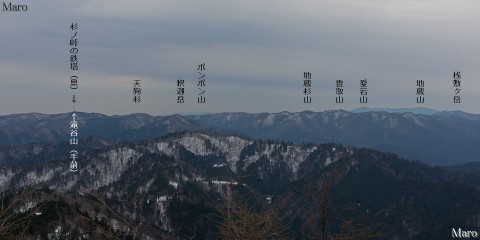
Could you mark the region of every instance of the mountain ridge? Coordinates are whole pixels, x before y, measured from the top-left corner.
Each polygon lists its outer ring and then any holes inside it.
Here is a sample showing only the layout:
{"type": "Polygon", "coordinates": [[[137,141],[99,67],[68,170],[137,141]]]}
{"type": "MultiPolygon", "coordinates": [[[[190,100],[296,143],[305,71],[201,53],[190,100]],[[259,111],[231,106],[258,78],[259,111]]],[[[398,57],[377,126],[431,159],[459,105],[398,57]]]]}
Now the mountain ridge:
{"type": "MultiPolygon", "coordinates": [[[[69,172],[65,146],[46,146],[53,143],[44,143],[50,157],[43,157],[31,162],[12,160],[3,161],[0,176],[0,190],[17,189],[27,186],[36,189],[49,196],[73,194],[80,209],[98,205],[92,202],[91,193],[95,193],[130,221],[143,221],[145,238],[160,234],[171,234],[185,238],[197,233],[199,238],[218,239],[214,225],[208,219],[209,214],[216,214],[210,199],[216,199],[214,204],[222,204],[230,191],[246,194],[262,208],[268,206],[278,209],[279,213],[291,222],[292,234],[298,238],[304,233],[318,233],[320,205],[317,201],[329,188],[328,213],[331,221],[329,231],[336,233],[342,230],[337,228],[342,221],[362,217],[369,219],[366,227],[383,223],[384,239],[416,239],[450,236],[452,219],[459,228],[476,228],[480,225],[470,221],[480,215],[480,182],[468,181],[468,174],[425,165],[417,161],[409,161],[392,154],[364,148],[357,148],[336,144],[296,144],[271,140],[262,140],[228,134],[202,131],[172,133],[156,139],[126,142],[80,151],[78,162],[78,172],[69,172]],[[125,208],[125,196],[136,196],[130,200],[136,208],[125,208]],[[345,211],[355,206],[355,212],[345,211]]],[[[106,226],[119,225],[113,217],[89,210],[84,216],[91,219],[104,219],[106,226]]],[[[60,222],[45,219],[49,227],[43,230],[54,232],[58,225],[68,233],[74,231],[60,222]]],[[[41,155],[43,151],[26,151],[26,158],[34,158],[41,155]]],[[[33,193],[29,205],[34,205],[43,201],[33,193]]],[[[61,203],[73,209],[74,205],[67,202],[61,203]]],[[[85,232],[89,232],[88,225],[81,229],[85,232]]],[[[0,147],[0,156],[5,151],[0,147]]]]}
{"type": "MultiPolygon", "coordinates": [[[[355,113],[343,110],[331,110],[322,112],[307,111],[291,113],[286,111],[277,113],[244,113],[240,112],[182,116],[183,115],[159,116],[152,116],[140,113],[109,116],[93,113],[78,113],[79,137],[99,136],[112,143],[155,138],[175,131],[192,130],[203,130],[233,133],[264,139],[276,139],[298,143],[307,142],[323,143],[332,142],[393,152],[407,158],[420,159],[432,165],[452,165],[480,160],[480,150],[476,147],[480,142],[480,117],[462,112],[441,112],[431,115],[408,113],[367,112],[355,113]]],[[[15,145],[33,142],[60,142],[68,140],[69,136],[68,126],[71,116],[66,114],[49,115],[32,114],[0,116],[0,145],[15,145]]]]}

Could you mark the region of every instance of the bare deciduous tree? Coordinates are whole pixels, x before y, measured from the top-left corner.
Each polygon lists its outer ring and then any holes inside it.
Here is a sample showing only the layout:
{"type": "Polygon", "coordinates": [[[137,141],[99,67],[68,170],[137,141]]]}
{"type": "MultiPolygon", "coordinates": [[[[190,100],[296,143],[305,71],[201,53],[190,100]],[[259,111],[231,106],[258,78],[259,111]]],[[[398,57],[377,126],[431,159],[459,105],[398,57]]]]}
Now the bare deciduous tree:
{"type": "Polygon", "coordinates": [[[233,195],[229,190],[224,204],[217,207],[220,213],[219,232],[222,238],[231,240],[248,239],[254,240],[279,239],[288,239],[287,232],[287,225],[283,224],[276,211],[272,209],[262,210],[256,209],[252,206],[248,206],[244,198],[240,197],[234,199],[233,195]]]}
{"type": "Polygon", "coordinates": [[[29,188],[24,188],[15,192],[14,190],[8,192],[4,192],[0,198],[0,239],[26,239],[26,231],[28,228],[31,220],[34,216],[36,211],[40,206],[36,204],[31,208],[29,210],[28,202],[29,204],[29,193],[31,192],[29,188]],[[20,210],[21,208],[26,208],[22,213],[20,210]]]}
{"type": "MultiPolygon", "coordinates": [[[[143,221],[139,221],[137,222],[121,214],[116,210],[111,207],[99,194],[93,191],[84,189],[87,193],[93,197],[105,208],[106,212],[112,216],[126,226],[127,230],[125,233],[116,233],[114,228],[110,226],[105,230],[97,226],[95,230],[110,239],[124,240],[130,237],[134,239],[140,239],[138,235],[139,235],[139,230],[143,223],[143,221]]],[[[132,202],[126,199],[122,199],[122,205],[124,209],[128,209],[133,211],[134,205],[132,202]]]]}

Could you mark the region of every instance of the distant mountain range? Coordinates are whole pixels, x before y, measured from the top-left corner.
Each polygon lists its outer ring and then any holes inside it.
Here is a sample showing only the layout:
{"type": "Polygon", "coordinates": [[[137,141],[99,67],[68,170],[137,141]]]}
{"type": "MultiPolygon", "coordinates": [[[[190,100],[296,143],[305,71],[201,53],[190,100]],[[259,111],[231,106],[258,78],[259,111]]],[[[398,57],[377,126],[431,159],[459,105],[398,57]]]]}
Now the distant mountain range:
{"type": "MultiPolygon", "coordinates": [[[[456,165],[480,160],[480,119],[480,115],[457,111],[439,112],[429,115],[406,112],[378,112],[372,111],[355,113],[341,110],[332,110],[323,112],[312,112],[308,111],[293,113],[288,112],[272,113],[223,113],[196,115],[151,116],[146,114],[135,114],[108,116],[96,113],[76,113],[79,124],[79,136],[83,138],[96,136],[112,144],[127,141],[156,138],[172,132],[187,130],[203,130],[211,132],[234,133],[256,138],[289,141],[296,143],[325,143],[334,142],[359,147],[366,147],[394,153],[407,158],[417,159],[433,165],[456,165]]],[[[69,123],[72,115],[67,113],[50,115],[33,113],[0,116],[0,146],[48,142],[57,143],[69,140],[69,123]]]]}
{"type": "Polygon", "coordinates": [[[362,107],[360,108],[356,108],[351,110],[351,112],[357,113],[368,112],[380,112],[401,113],[406,113],[408,112],[416,114],[432,115],[440,112],[437,110],[426,108],[416,107],[418,108],[370,108],[362,107]]]}
{"type": "MultiPolygon", "coordinates": [[[[275,209],[288,225],[287,233],[291,238],[300,239],[320,235],[323,217],[328,219],[327,225],[328,236],[357,233],[375,233],[377,239],[447,239],[452,235],[452,228],[478,229],[480,212],[480,182],[477,174],[456,169],[448,170],[402,159],[392,154],[335,144],[295,144],[279,141],[264,141],[231,134],[195,131],[171,134],[152,140],[110,144],[98,138],[87,138],[83,144],[95,142],[96,149],[81,149],[78,161],[79,172],[69,172],[68,144],[39,143],[1,148],[0,190],[4,191],[28,186],[33,188],[15,217],[28,213],[36,206],[39,213],[25,231],[31,238],[60,239],[102,239],[94,236],[100,231],[112,234],[132,233],[132,226],[139,226],[138,239],[189,239],[193,237],[200,239],[218,239],[218,209],[232,193],[253,205],[255,209],[275,209]],[[340,226],[348,222],[352,223],[344,233],[340,226]]],[[[289,118],[290,114],[280,112],[280,117],[289,118]]],[[[338,114],[353,114],[342,112],[332,112],[338,114]]]]}

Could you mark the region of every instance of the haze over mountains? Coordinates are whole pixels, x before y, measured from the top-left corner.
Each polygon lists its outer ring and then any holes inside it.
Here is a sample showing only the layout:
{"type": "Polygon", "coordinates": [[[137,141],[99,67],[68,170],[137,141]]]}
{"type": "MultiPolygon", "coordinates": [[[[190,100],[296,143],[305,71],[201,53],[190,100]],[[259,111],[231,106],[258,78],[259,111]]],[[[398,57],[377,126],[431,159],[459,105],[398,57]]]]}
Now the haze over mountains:
{"type": "MultiPolygon", "coordinates": [[[[97,113],[76,113],[79,124],[79,136],[83,138],[91,136],[97,136],[110,143],[156,138],[169,133],[186,130],[204,130],[216,132],[235,133],[261,139],[269,139],[289,141],[296,143],[323,143],[334,142],[359,147],[366,147],[394,153],[407,158],[417,159],[433,165],[457,165],[480,160],[480,119],[480,115],[466,113],[459,111],[439,112],[429,115],[400,112],[362,112],[356,113],[340,110],[332,110],[323,112],[312,112],[308,111],[293,113],[288,112],[272,113],[221,113],[183,116],[179,115],[153,117],[147,114],[134,114],[109,116],[97,113]]],[[[69,124],[71,113],[49,115],[33,113],[0,116],[0,145],[13,145],[38,142],[60,142],[69,140],[69,124]]]]}

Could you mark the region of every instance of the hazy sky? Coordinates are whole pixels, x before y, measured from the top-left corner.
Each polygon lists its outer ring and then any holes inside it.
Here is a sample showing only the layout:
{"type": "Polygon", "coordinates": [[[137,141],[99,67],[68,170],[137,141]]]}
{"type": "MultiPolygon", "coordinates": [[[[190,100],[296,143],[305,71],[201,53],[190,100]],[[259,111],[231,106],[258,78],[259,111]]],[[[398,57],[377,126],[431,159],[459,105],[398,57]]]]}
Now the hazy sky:
{"type": "Polygon", "coordinates": [[[28,12],[0,12],[0,36],[2,47],[0,58],[0,115],[28,112],[55,113],[72,111],[72,95],[76,94],[78,111],[118,114],[141,112],[157,115],[163,115],[175,112],[221,112],[230,111],[267,112],[340,109],[350,109],[358,107],[424,107],[445,110],[457,109],[479,113],[480,91],[480,30],[480,0],[343,0],[251,1],[201,0],[170,1],[148,0],[141,1],[99,0],[70,1],[58,0],[11,2],[15,4],[27,4],[28,12]],[[69,69],[71,23],[78,23],[79,70],[74,72],[69,69]],[[206,104],[197,104],[197,66],[206,62],[206,104]],[[312,73],[312,104],[303,104],[303,74],[306,70],[312,73]],[[462,72],[461,104],[454,104],[453,74],[454,70],[462,72]],[[185,79],[186,103],[177,104],[176,79],[185,79]],[[368,79],[368,104],[359,104],[359,80],[368,79]],[[335,104],[335,82],[338,78],[344,81],[344,104],[335,104]],[[416,79],[425,81],[425,104],[416,104],[416,79]],[[133,79],[141,79],[141,103],[133,103],[133,79]],[[69,88],[70,75],[79,75],[79,89],[74,91],[69,88]]]}

